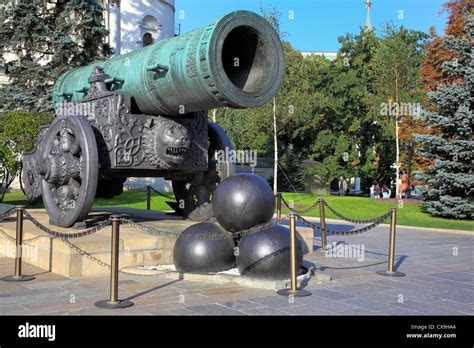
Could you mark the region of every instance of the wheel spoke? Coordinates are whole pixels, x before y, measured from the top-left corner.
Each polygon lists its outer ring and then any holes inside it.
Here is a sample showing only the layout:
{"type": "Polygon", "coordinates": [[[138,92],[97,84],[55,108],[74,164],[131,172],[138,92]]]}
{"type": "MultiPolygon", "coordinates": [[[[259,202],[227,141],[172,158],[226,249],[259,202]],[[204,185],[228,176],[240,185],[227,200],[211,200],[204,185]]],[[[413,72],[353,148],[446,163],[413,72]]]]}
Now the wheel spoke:
{"type": "Polygon", "coordinates": [[[81,187],[81,185],[77,180],[73,179],[71,179],[69,185],[72,191],[74,199],[76,200],[79,195],[81,187]]]}

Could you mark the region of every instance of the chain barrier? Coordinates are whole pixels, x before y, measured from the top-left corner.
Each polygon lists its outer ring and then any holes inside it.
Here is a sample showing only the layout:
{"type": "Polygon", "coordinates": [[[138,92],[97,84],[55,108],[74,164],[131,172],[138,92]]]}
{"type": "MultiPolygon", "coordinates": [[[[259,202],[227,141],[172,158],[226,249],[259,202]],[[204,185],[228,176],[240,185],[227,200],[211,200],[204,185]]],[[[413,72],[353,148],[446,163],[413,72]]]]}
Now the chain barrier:
{"type": "MultiPolygon", "coordinates": [[[[11,210],[0,215],[0,221],[5,219],[16,214],[16,208],[12,208],[11,210]]],[[[14,237],[10,236],[7,232],[2,229],[0,229],[0,234],[6,238],[8,240],[16,243],[16,237],[14,237]]],[[[23,243],[27,244],[33,242],[47,236],[37,236],[32,238],[23,240],[23,243]]]]}
{"type": "Polygon", "coordinates": [[[162,230],[149,226],[140,224],[133,221],[133,220],[122,218],[120,220],[121,224],[127,224],[133,227],[135,227],[149,234],[155,235],[159,235],[179,239],[188,239],[209,240],[213,240],[232,239],[245,236],[251,234],[258,233],[271,227],[275,225],[275,223],[271,222],[255,226],[249,229],[243,230],[236,232],[230,232],[230,236],[222,235],[203,235],[201,236],[183,235],[180,233],[166,231],[162,230]]]}
{"type": "Polygon", "coordinates": [[[151,186],[146,186],[148,187],[154,192],[159,195],[168,199],[175,199],[175,197],[174,196],[170,196],[166,195],[163,193],[157,190],[151,186]]]}
{"type": "MultiPolygon", "coordinates": [[[[391,214],[390,210],[389,212],[375,219],[370,225],[359,228],[354,230],[346,231],[340,231],[330,230],[326,229],[326,234],[332,235],[345,236],[360,234],[368,231],[376,227],[386,220],[391,214]]],[[[296,216],[296,219],[309,227],[313,228],[315,230],[321,231],[320,226],[300,216],[296,216]]]]}
{"type": "Polygon", "coordinates": [[[85,251],[69,241],[67,238],[61,238],[61,241],[65,243],[68,247],[74,250],[80,254],[80,255],[84,256],[91,261],[96,263],[103,267],[108,268],[106,269],[111,270],[111,266],[108,264],[93,256],[89,253],[85,251]]]}
{"type": "MultiPolygon", "coordinates": [[[[32,242],[41,238],[47,237],[50,238],[59,238],[69,247],[93,262],[110,270],[111,266],[69,241],[69,239],[75,239],[89,236],[103,229],[111,224],[111,219],[108,219],[102,223],[95,227],[78,233],[61,233],[53,230],[43,225],[35,218],[31,214],[25,210],[24,213],[26,218],[30,220],[34,225],[47,234],[35,237],[27,240],[23,240],[24,243],[32,242]]],[[[229,236],[223,235],[206,235],[197,237],[190,235],[183,236],[181,233],[166,231],[137,223],[132,220],[124,218],[120,218],[120,223],[135,227],[150,234],[171,237],[178,239],[181,238],[197,239],[202,240],[214,240],[231,239],[245,236],[246,235],[258,233],[276,224],[274,222],[258,225],[248,229],[232,233],[232,231],[229,236]]],[[[10,236],[0,228],[0,233],[12,242],[16,242],[16,238],[10,236]]],[[[158,276],[160,275],[149,274],[148,274],[142,276],[158,276]]],[[[130,273],[121,271],[119,272],[130,274],[130,273]]]]}
{"type": "MultiPolygon", "coordinates": [[[[76,233],[63,233],[55,231],[43,225],[35,218],[28,212],[24,209],[24,214],[26,218],[30,220],[34,225],[42,231],[48,235],[41,235],[28,239],[22,239],[24,244],[31,243],[42,238],[48,237],[49,238],[74,239],[86,237],[95,233],[101,230],[110,225],[110,219],[109,219],[90,229],[76,233]]],[[[4,236],[7,239],[13,242],[16,242],[16,237],[12,237],[2,229],[0,229],[0,234],[4,236]]],[[[0,216],[0,220],[6,216],[14,215],[17,209],[12,209],[11,211],[0,216]]]]}
{"type": "MultiPolygon", "coordinates": [[[[0,234],[2,235],[8,240],[16,243],[16,237],[13,237],[11,236],[6,232],[2,229],[0,229],[0,234]]],[[[36,236],[32,238],[28,239],[24,239],[23,242],[25,244],[31,243],[42,238],[48,237],[49,236],[41,235],[40,236],[36,236]]]]}
{"type": "Polygon", "coordinates": [[[288,202],[284,199],[283,195],[280,195],[281,199],[283,203],[289,210],[299,214],[304,214],[309,212],[313,210],[320,204],[320,200],[315,201],[310,207],[304,210],[297,210],[293,208],[291,208],[288,202]]]}
{"type": "MultiPolygon", "coordinates": [[[[89,236],[112,224],[110,218],[95,227],[81,232],[71,234],[67,233],[61,233],[50,229],[42,224],[28,212],[25,209],[24,214],[34,225],[47,234],[34,237],[23,241],[26,244],[45,237],[52,238],[59,238],[70,248],[91,261],[111,271],[111,265],[95,257],[91,254],[69,241],[69,239],[75,239],[89,236]]],[[[178,239],[180,238],[206,240],[217,240],[238,238],[247,235],[258,233],[275,225],[274,221],[258,225],[248,229],[236,232],[231,232],[229,236],[221,235],[205,235],[197,237],[190,235],[183,236],[181,233],[166,231],[137,223],[132,220],[124,218],[120,218],[120,223],[135,227],[150,234],[170,237],[178,239]]],[[[387,219],[391,215],[391,211],[381,216],[371,220],[352,220],[344,217],[344,220],[356,223],[370,222],[370,225],[357,229],[349,231],[342,231],[326,230],[326,234],[343,236],[359,234],[373,229],[387,219]]],[[[321,231],[321,227],[297,214],[296,219],[302,223],[316,230],[321,231]]],[[[120,273],[132,275],[154,277],[158,278],[163,277],[167,277],[168,273],[160,274],[137,274],[119,270],[120,273]]],[[[0,229],[0,234],[12,242],[16,242],[16,238],[10,236],[4,230],[0,229]]],[[[1,215],[0,219],[14,214],[17,210],[14,209],[1,215]]],[[[322,201],[335,215],[343,218],[343,216],[337,213],[323,200],[322,201]]],[[[319,200],[309,208],[303,211],[308,212],[320,204],[319,200]]],[[[289,208],[286,201],[282,198],[283,203],[289,208]]]]}
{"type": "MultiPolygon", "coordinates": [[[[110,271],[111,269],[111,265],[95,257],[86,251],[82,249],[65,238],[60,239],[70,248],[75,251],[81,255],[86,257],[89,260],[110,271]]],[[[168,271],[162,274],[155,274],[151,273],[147,274],[141,274],[129,272],[121,269],[118,271],[122,274],[144,277],[164,278],[169,277],[170,273],[179,273],[176,271],[168,271]]],[[[144,266],[135,266],[138,267],[146,267],[144,266]]]]}
{"type": "Polygon", "coordinates": [[[27,211],[25,209],[24,213],[27,218],[37,227],[42,231],[53,237],[57,238],[61,238],[74,239],[86,237],[95,233],[103,229],[111,224],[110,218],[94,227],[93,228],[76,233],[63,233],[55,231],[43,225],[27,211]]]}
{"type": "MultiPolygon", "coordinates": [[[[55,231],[43,225],[35,218],[31,214],[25,210],[24,213],[26,218],[30,220],[34,225],[47,234],[34,237],[23,241],[23,243],[32,242],[41,238],[58,238],[70,248],[86,258],[102,267],[106,268],[110,271],[111,265],[95,257],[91,254],[72,243],[69,239],[75,239],[89,236],[112,224],[110,218],[93,228],[77,233],[63,233],[55,231]]],[[[172,237],[177,239],[182,238],[205,240],[214,240],[231,239],[245,236],[251,234],[258,233],[276,224],[273,221],[265,224],[261,224],[248,229],[232,233],[228,236],[222,235],[206,235],[197,237],[190,235],[183,236],[181,233],[166,231],[137,223],[130,219],[123,218],[119,219],[121,223],[135,227],[150,234],[172,237]]],[[[168,274],[135,274],[119,270],[119,272],[126,274],[131,274],[140,276],[161,277],[166,277],[168,274]]],[[[16,242],[16,238],[9,236],[4,230],[0,229],[0,234],[12,242],[16,242]]],[[[9,215],[13,214],[11,211],[9,215]]]]}
{"type": "MultiPolygon", "coordinates": [[[[370,224],[378,220],[381,217],[372,218],[374,219],[364,220],[360,220],[352,219],[348,218],[334,210],[325,200],[322,200],[324,205],[335,215],[341,219],[352,223],[363,224],[370,224]]],[[[388,215],[390,215],[389,212],[388,215]]]]}
{"type": "Polygon", "coordinates": [[[12,209],[2,214],[0,214],[0,220],[3,220],[15,214],[17,209],[13,208],[12,209]]]}

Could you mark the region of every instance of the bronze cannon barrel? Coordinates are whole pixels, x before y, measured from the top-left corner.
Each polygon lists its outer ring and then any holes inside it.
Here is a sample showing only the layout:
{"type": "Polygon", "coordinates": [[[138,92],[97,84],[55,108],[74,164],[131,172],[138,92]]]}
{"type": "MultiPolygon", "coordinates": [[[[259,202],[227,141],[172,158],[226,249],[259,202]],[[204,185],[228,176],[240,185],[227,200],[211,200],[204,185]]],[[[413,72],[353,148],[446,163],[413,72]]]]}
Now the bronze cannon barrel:
{"type": "Polygon", "coordinates": [[[260,106],[271,100],[278,91],[283,80],[285,66],[282,46],[278,35],[268,21],[259,15],[246,11],[236,11],[216,19],[206,26],[174,38],[163,40],[138,50],[103,61],[99,61],[87,66],[75,68],[62,75],[55,84],[53,91],[53,101],[55,105],[65,102],[77,102],[86,97],[89,87],[88,78],[95,66],[101,66],[110,77],[107,81],[111,89],[130,93],[139,112],[154,115],[176,115],[222,107],[251,108],[260,106]]]}

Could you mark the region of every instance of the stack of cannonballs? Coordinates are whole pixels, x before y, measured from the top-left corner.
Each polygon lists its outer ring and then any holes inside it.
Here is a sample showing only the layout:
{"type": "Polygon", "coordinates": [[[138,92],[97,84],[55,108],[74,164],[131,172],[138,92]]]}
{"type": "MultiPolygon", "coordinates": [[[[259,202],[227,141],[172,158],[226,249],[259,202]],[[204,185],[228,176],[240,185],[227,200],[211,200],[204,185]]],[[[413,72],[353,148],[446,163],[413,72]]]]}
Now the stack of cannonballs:
{"type": "MultiPolygon", "coordinates": [[[[272,220],[275,207],[275,200],[271,187],[260,177],[253,174],[238,174],[225,179],[214,192],[212,204],[218,224],[203,222],[191,226],[184,231],[174,246],[173,258],[176,269],[181,272],[203,273],[225,271],[231,269],[236,265],[241,275],[274,280],[288,279],[290,275],[290,230],[280,225],[273,225],[258,232],[259,226],[272,220]],[[252,229],[240,238],[235,238],[232,233],[252,229]]],[[[303,256],[301,239],[297,238],[296,256],[297,270],[301,267],[303,256]]]]}

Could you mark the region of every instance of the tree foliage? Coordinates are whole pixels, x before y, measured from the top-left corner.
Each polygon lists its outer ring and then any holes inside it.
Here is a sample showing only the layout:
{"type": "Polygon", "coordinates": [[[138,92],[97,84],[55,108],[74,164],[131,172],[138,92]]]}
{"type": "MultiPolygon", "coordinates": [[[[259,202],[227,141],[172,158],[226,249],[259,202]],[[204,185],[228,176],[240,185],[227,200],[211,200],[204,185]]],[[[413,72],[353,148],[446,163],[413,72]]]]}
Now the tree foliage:
{"type": "MultiPolygon", "coordinates": [[[[456,52],[451,50],[447,47],[442,39],[436,32],[432,26],[429,31],[429,39],[425,44],[425,50],[426,54],[423,61],[420,80],[426,92],[435,90],[438,83],[442,82],[449,83],[452,77],[445,73],[442,68],[443,62],[456,58],[456,52]]],[[[448,0],[443,7],[443,11],[448,13],[447,25],[445,31],[445,35],[451,35],[455,37],[464,38],[468,35],[465,29],[465,20],[472,9],[472,0],[448,0]]]]}
{"type": "Polygon", "coordinates": [[[381,173],[395,173],[395,169],[390,169],[391,164],[396,164],[395,130],[396,122],[398,122],[399,130],[399,142],[400,156],[398,165],[401,169],[408,171],[413,153],[413,130],[424,124],[419,117],[421,110],[421,103],[424,97],[419,79],[421,64],[424,56],[423,43],[428,36],[424,33],[402,27],[398,28],[390,23],[385,25],[379,46],[373,60],[375,79],[375,94],[373,98],[381,117],[378,118],[378,123],[383,129],[377,142],[377,156],[381,173]]]}
{"type": "Polygon", "coordinates": [[[89,63],[99,58],[107,57],[110,53],[110,47],[104,43],[107,32],[103,24],[102,8],[97,0],[33,0],[31,1],[8,1],[0,4],[0,64],[6,64],[7,74],[11,83],[0,88],[0,111],[9,111],[19,109],[31,111],[51,111],[51,88],[57,78],[66,71],[72,68],[89,63]]]}
{"type": "Polygon", "coordinates": [[[48,124],[51,120],[51,115],[33,112],[16,111],[14,112],[0,113],[0,170],[5,177],[7,173],[11,180],[12,180],[18,172],[20,165],[21,154],[25,152],[33,149],[37,139],[38,132],[41,126],[48,124]]]}
{"type": "Polygon", "coordinates": [[[455,52],[455,60],[445,61],[442,65],[444,74],[449,77],[449,83],[439,83],[435,91],[429,93],[430,101],[436,105],[436,109],[426,114],[427,127],[435,127],[439,130],[439,134],[425,135],[418,135],[416,138],[422,146],[419,150],[419,154],[431,161],[430,166],[418,177],[427,185],[423,191],[424,205],[428,212],[436,216],[462,219],[474,217],[474,206],[472,201],[474,194],[474,97],[472,93],[474,89],[474,16],[468,16],[466,22],[466,30],[469,35],[463,38],[448,35],[443,42],[446,48],[455,52]]]}

